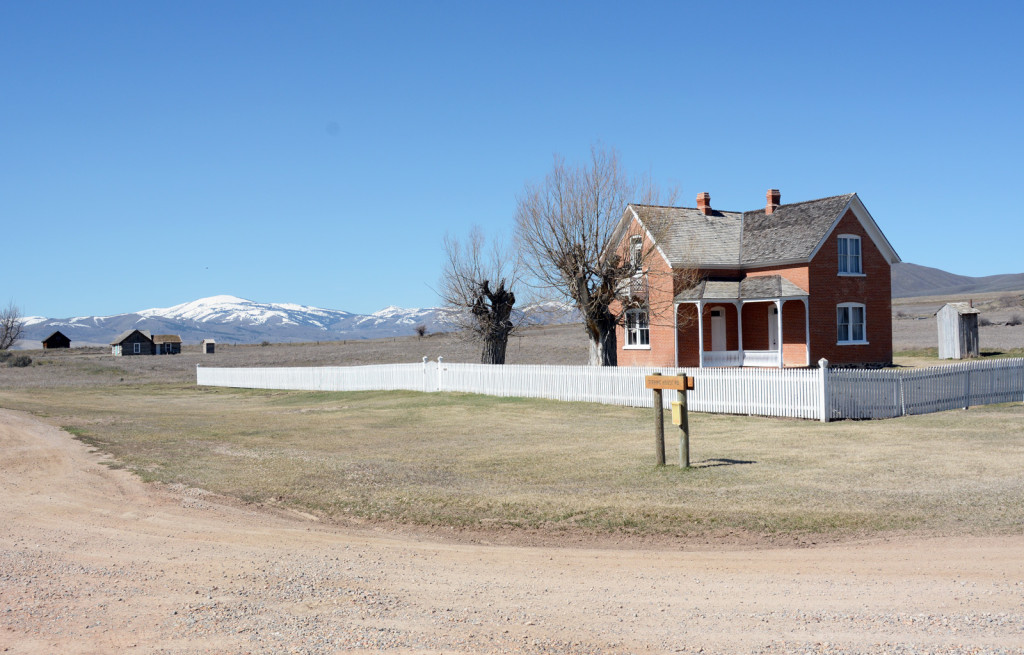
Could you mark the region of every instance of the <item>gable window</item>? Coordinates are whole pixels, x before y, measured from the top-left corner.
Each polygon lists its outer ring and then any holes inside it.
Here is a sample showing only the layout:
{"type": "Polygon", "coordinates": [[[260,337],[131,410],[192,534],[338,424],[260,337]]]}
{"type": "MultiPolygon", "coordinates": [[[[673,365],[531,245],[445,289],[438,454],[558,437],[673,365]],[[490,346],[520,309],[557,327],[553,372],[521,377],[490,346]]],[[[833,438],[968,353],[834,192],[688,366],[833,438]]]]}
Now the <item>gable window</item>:
{"type": "Polygon", "coordinates": [[[861,240],[859,236],[853,235],[839,235],[837,240],[838,246],[838,273],[841,275],[863,275],[861,252],[861,240]]]}
{"type": "Polygon", "coordinates": [[[843,303],[837,306],[837,344],[866,344],[865,305],[857,303],[843,303]]]}
{"type": "Polygon", "coordinates": [[[626,312],[625,332],[626,338],[625,348],[650,348],[649,324],[648,313],[645,309],[631,309],[626,312]]]}
{"type": "Polygon", "coordinates": [[[630,261],[633,269],[639,271],[641,268],[643,256],[643,240],[642,236],[632,236],[630,239],[630,261]]]}

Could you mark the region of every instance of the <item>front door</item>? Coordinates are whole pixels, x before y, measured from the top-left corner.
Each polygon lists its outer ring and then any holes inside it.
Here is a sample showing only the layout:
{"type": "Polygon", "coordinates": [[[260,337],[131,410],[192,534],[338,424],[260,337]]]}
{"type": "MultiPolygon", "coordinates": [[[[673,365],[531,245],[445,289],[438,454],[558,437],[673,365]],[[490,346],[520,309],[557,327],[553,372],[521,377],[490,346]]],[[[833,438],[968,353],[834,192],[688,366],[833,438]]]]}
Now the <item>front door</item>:
{"type": "Polygon", "coordinates": [[[769,350],[778,350],[778,307],[774,304],[769,307],[768,318],[769,350]]]}
{"type": "Polygon", "coordinates": [[[726,351],[726,330],[724,310],[720,309],[713,309],[711,312],[711,334],[712,338],[711,351],[726,351]]]}

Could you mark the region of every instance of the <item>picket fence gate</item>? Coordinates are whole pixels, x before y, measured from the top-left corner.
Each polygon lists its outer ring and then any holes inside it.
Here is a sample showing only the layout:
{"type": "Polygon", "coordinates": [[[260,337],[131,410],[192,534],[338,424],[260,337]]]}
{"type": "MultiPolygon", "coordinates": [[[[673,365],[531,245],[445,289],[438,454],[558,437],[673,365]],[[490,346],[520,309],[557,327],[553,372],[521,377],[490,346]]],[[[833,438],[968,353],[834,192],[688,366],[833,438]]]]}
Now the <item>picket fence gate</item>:
{"type": "MultiPolygon", "coordinates": [[[[644,385],[644,377],[657,372],[667,375],[688,375],[696,378],[696,388],[687,395],[690,411],[799,418],[820,420],[888,418],[1003,402],[1024,402],[1024,359],[1020,358],[903,370],[708,368],[674,368],[464,364],[424,359],[422,363],[339,367],[223,368],[197,366],[197,385],[267,389],[328,391],[393,390],[464,392],[510,397],[528,397],[651,408],[654,396],[644,385]]],[[[667,408],[676,394],[663,393],[663,401],[667,408]]]]}

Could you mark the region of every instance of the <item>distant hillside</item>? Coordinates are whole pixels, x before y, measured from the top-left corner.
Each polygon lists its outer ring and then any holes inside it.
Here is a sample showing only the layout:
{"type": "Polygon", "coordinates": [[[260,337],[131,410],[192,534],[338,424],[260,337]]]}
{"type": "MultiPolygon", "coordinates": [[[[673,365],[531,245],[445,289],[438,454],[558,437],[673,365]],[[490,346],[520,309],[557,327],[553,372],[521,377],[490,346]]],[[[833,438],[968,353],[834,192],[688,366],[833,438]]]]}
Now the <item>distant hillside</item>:
{"type": "MultiPolygon", "coordinates": [[[[351,340],[414,335],[418,326],[423,325],[429,333],[452,330],[444,308],[407,309],[391,306],[369,315],[284,303],[260,303],[231,296],[215,296],[167,308],[149,309],[107,317],[92,316],[65,318],[25,317],[23,335],[17,346],[24,348],[38,348],[41,340],[58,330],[71,339],[73,346],[108,345],[118,334],[131,329],[147,330],[152,334],[177,334],[188,344],[211,338],[223,343],[258,343],[265,340],[276,343],[351,340]]],[[[557,324],[579,320],[574,312],[556,302],[524,307],[527,324],[557,324]]]]}
{"type": "Polygon", "coordinates": [[[892,267],[892,297],[906,297],[927,296],[1024,290],[1024,273],[974,277],[958,275],[934,268],[926,267],[910,263],[898,263],[892,267]]]}

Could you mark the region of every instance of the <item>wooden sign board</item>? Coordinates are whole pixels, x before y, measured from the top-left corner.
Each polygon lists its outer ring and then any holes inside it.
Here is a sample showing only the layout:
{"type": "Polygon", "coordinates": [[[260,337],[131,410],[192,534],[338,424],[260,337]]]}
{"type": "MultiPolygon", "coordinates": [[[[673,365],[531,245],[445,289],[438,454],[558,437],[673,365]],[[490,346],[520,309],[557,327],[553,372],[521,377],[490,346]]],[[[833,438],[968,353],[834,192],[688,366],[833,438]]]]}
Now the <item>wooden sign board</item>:
{"type": "Polygon", "coordinates": [[[689,376],[672,376],[650,375],[645,377],[645,388],[650,389],[663,389],[690,390],[694,390],[694,378],[689,376]]]}

